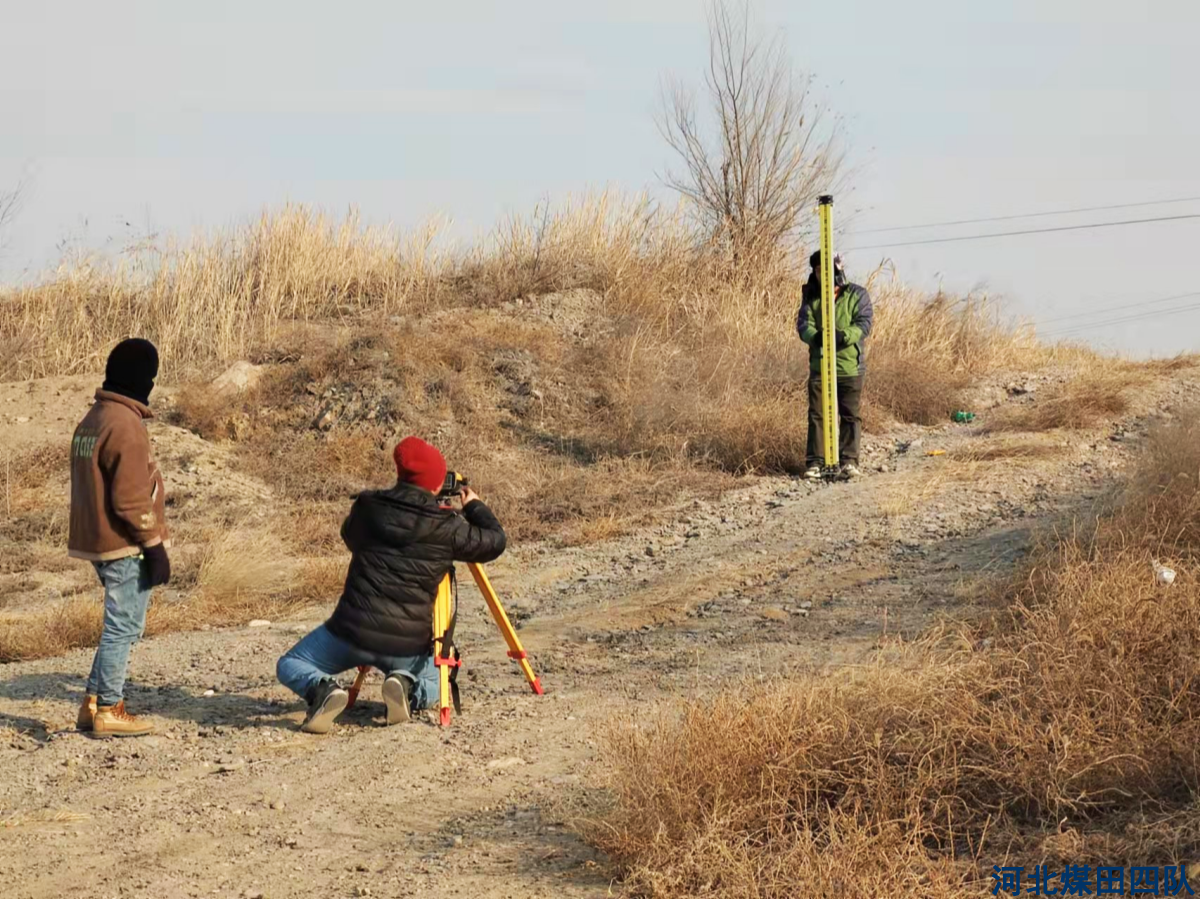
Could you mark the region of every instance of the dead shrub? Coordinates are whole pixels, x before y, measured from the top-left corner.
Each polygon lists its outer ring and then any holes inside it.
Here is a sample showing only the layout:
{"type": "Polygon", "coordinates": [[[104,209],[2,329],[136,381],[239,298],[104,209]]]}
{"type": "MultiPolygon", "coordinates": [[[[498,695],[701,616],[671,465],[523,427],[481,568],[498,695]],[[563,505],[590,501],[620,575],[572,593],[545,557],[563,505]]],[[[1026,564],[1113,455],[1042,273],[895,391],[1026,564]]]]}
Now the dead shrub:
{"type": "Polygon", "coordinates": [[[1045,352],[1035,343],[1027,329],[1001,318],[995,305],[984,297],[970,296],[959,300],[940,293],[929,299],[907,290],[893,280],[873,289],[876,321],[867,346],[867,374],[864,387],[865,415],[872,430],[877,430],[885,419],[922,424],[942,423],[961,404],[960,395],[978,377],[988,372],[1015,367],[1027,369],[1045,362],[1045,352]]]}
{"type": "MultiPolygon", "coordinates": [[[[147,619],[147,635],[155,635],[205,626],[239,625],[255,618],[285,615],[304,601],[298,562],[286,552],[277,537],[262,525],[243,522],[226,532],[203,534],[201,554],[193,577],[189,576],[190,565],[183,554],[176,554],[180,572],[173,585],[192,587],[185,600],[166,601],[163,591],[155,591],[147,619]]],[[[81,647],[96,646],[103,619],[102,587],[92,586],[87,597],[73,597],[35,610],[0,613],[0,662],[18,661],[57,655],[81,647]]]]}
{"type": "Polygon", "coordinates": [[[58,655],[73,649],[96,645],[100,635],[104,606],[94,598],[76,597],[53,603],[35,611],[0,613],[0,663],[20,661],[58,655]]]}
{"type": "Polygon", "coordinates": [[[321,603],[333,603],[339,598],[344,587],[350,555],[346,554],[342,556],[310,559],[304,560],[301,564],[300,584],[298,588],[299,596],[306,600],[321,603]]]}
{"type": "Polygon", "coordinates": [[[864,386],[864,422],[869,430],[879,432],[892,420],[925,425],[939,424],[948,420],[951,413],[961,406],[960,396],[971,381],[965,372],[944,369],[935,362],[919,356],[901,356],[876,352],[869,360],[864,386]]]}
{"type": "Polygon", "coordinates": [[[56,442],[16,451],[6,448],[0,450],[0,474],[3,478],[5,511],[10,516],[40,509],[45,506],[61,503],[69,470],[69,445],[56,442]]]}
{"type": "Polygon", "coordinates": [[[202,625],[219,627],[243,624],[249,620],[284,615],[301,604],[299,565],[287,552],[274,532],[262,522],[244,521],[221,533],[208,533],[199,541],[201,549],[196,565],[195,583],[186,598],[174,602],[154,601],[147,618],[147,633],[153,635],[196,628],[202,625]]]}
{"type": "Polygon", "coordinates": [[[38,555],[29,544],[0,545],[0,576],[24,575],[33,569],[38,560],[38,555]]]}
{"type": "Polygon", "coordinates": [[[327,435],[310,432],[293,433],[281,432],[272,438],[262,437],[238,448],[238,455],[241,467],[275,488],[286,498],[303,501],[344,501],[348,504],[351,497],[364,489],[384,486],[394,480],[394,467],[388,475],[391,454],[390,435],[380,430],[373,429],[367,432],[327,435]]]}
{"type": "Polygon", "coordinates": [[[171,421],[192,431],[207,440],[223,440],[236,439],[238,435],[237,418],[243,410],[244,398],[235,392],[215,390],[207,383],[195,383],[184,386],[176,395],[171,413],[171,421]]]}
{"type": "Polygon", "coordinates": [[[340,536],[340,528],[350,510],[350,503],[345,499],[322,502],[302,502],[280,511],[278,528],[290,551],[297,556],[315,556],[341,552],[345,549],[340,536]]]}
{"type": "Polygon", "coordinates": [[[1014,431],[1035,432],[1056,429],[1085,429],[1126,412],[1129,407],[1128,390],[1146,381],[1147,375],[1145,369],[1096,365],[1086,367],[1062,384],[1047,390],[1032,403],[1002,408],[985,426],[988,431],[1014,431]]]}
{"type": "Polygon", "coordinates": [[[295,584],[296,564],[283,550],[278,539],[261,523],[248,522],[220,537],[211,538],[204,543],[198,571],[197,589],[210,602],[218,604],[256,598],[271,594],[288,592],[295,584]]]}

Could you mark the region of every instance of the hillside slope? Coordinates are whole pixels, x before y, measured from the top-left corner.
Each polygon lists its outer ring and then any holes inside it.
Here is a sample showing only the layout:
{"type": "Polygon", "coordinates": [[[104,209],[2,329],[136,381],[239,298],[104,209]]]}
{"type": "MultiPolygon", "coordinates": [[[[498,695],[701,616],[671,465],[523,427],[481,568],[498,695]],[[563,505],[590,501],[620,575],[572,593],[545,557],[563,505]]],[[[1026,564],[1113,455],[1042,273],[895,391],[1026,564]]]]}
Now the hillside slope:
{"type": "MultiPolygon", "coordinates": [[[[531,531],[491,571],[549,692],[543,699],[528,694],[472,588],[464,588],[460,638],[467,655],[464,714],[445,732],[426,721],[385,730],[376,676],[360,704],[327,739],[299,734],[302,705],[273,681],[273,660],[328,612],[341,570],[331,531],[346,500],[323,495],[328,510],[299,541],[293,527],[276,537],[297,568],[285,598],[266,586],[233,619],[267,618],[267,626],[215,627],[154,637],[134,651],[129,702],[161,727],[155,738],[126,742],[96,742],[70,732],[90,650],[4,665],[0,682],[0,752],[7,775],[0,789],[0,871],[13,896],[41,899],[86,890],[93,896],[482,896],[604,896],[613,877],[605,859],[578,839],[571,824],[596,814],[605,800],[591,776],[597,733],[613,715],[668,715],[670,701],[802,670],[830,671],[861,663],[890,637],[919,635],[937,622],[992,615],[976,578],[1010,570],[1027,553],[1036,528],[1080,514],[1118,478],[1152,420],[1173,414],[1200,399],[1200,375],[1184,367],[1146,376],[1126,413],[1072,431],[986,433],[989,423],[1042,401],[1064,377],[1044,370],[1031,385],[1010,375],[979,386],[981,419],[974,425],[893,425],[868,439],[867,477],[853,483],[809,485],[781,476],[723,483],[719,494],[701,482],[644,485],[647,515],[629,515],[609,498],[620,521],[608,532],[531,531]],[[122,847],[120,865],[95,865],[115,847],[122,847]]],[[[291,502],[285,485],[238,459],[239,443],[210,443],[181,425],[163,424],[153,430],[186,534],[209,537],[235,524],[275,518],[291,502]]],[[[3,569],[7,626],[41,624],[48,590],[95,599],[86,571],[55,561],[63,524],[35,496],[9,491],[25,525],[45,528],[33,542],[8,528],[9,551],[25,553],[22,567],[3,569]]],[[[66,439],[91,385],[75,378],[0,385],[0,413],[8,417],[7,446],[25,448],[66,439]]],[[[197,559],[165,610],[179,626],[206,626],[187,614],[214,570],[197,559]]],[[[47,491],[63,489],[48,462],[47,491]]]]}

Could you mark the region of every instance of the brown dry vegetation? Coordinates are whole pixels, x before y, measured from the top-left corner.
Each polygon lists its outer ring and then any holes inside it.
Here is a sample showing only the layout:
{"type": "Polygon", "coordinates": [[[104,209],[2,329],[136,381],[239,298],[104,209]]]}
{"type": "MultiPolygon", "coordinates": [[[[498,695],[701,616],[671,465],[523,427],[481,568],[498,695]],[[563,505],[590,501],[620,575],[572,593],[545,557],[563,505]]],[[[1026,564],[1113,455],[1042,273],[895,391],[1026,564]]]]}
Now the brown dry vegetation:
{"type": "MultiPolygon", "coordinates": [[[[195,563],[180,566],[174,583],[190,589],[185,600],[167,601],[157,590],[147,619],[146,634],[151,635],[214,625],[237,625],[254,619],[283,616],[309,598],[304,588],[329,576],[322,566],[304,566],[286,552],[279,539],[260,523],[203,535],[200,557],[195,563]]],[[[45,604],[35,611],[0,612],[0,663],[57,655],[74,648],[94,646],[99,638],[103,612],[97,585],[89,596],[75,596],[45,604]]]]}
{"type": "MultiPolygon", "coordinates": [[[[459,369],[498,335],[466,333],[481,320],[469,316],[515,299],[574,289],[595,291],[583,323],[586,359],[562,344],[560,329],[509,323],[515,343],[572,377],[578,364],[605,389],[602,427],[618,452],[689,453],[732,471],[791,467],[802,437],[794,423],[808,360],[792,329],[804,257],[773,249],[732,263],[724,251],[702,241],[683,217],[652,208],[648,203],[599,196],[546,215],[510,219],[474,249],[436,250],[436,227],[407,238],[360,225],[353,216],[337,224],[302,208],[289,208],[230,234],[198,239],[190,245],[140,249],[115,261],[92,259],[67,263],[40,285],[10,289],[0,297],[0,344],[4,378],[96,371],[109,346],[132,331],[158,343],[168,377],[211,370],[211,363],[241,358],[282,359],[302,353],[312,331],[296,325],[330,323],[379,335],[394,315],[422,319],[441,312],[438,329],[416,324],[403,359],[419,369],[459,369]]],[[[983,300],[923,299],[892,282],[871,284],[879,318],[870,345],[869,399],[877,412],[912,421],[941,420],[968,377],[1042,358],[1028,334],[1006,325],[983,300]]]]}
{"type": "MultiPolygon", "coordinates": [[[[806,353],[793,331],[805,255],[762,249],[737,258],[701,238],[685,216],[601,195],[550,213],[508,219],[475,248],[437,250],[436,227],[406,237],[290,207],[229,234],[199,238],[191,244],[139,248],[120,258],[70,261],[41,283],[0,293],[0,376],[11,378],[96,371],[111,344],[133,332],[153,339],[162,351],[165,381],[186,382],[167,418],[212,440],[230,441],[237,466],[274,488],[278,537],[298,564],[297,583],[271,596],[332,598],[344,560],[337,529],[354,492],[393,480],[389,450],[400,435],[414,432],[433,440],[495,507],[515,540],[555,538],[573,545],[616,537],[682,491],[712,495],[747,473],[794,471],[804,458],[806,353]],[[247,393],[217,392],[208,383],[224,364],[240,357],[267,365],[263,379],[247,393]],[[324,430],[314,420],[328,408],[335,420],[324,430]]],[[[870,340],[866,406],[869,423],[943,421],[966,385],[993,372],[1043,363],[1052,357],[980,299],[923,298],[878,274],[864,279],[875,297],[877,324],[870,340]]],[[[7,551],[65,540],[65,447],[4,459],[7,551]]],[[[39,637],[21,636],[14,617],[0,655],[11,658],[51,653],[91,641],[98,611],[70,600],[29,625],[39,637]]],[[[191,626],[203,604],[194,600],[156,613],[154,628],[191,626]]],[[[245,620],[244,603],[211,608],[216,622],[245,620]]],[[[190,590],[198,580],[199,561],[180,558],[180,584],[190,590]]],[[[185,522],[180,544],[196,544],[212,521],[185,522]]]]}
{"type": "Polygon", "coordinates": [[[1200,705],[1193,687],[1200,672],[1200,586],[1191,573],[1200,557],[1200,419],[1155,432],[1140,467],[1113,510],[1049,540],[1024,573],[1002,586],[1010,619],[988,633],[991,649],[983,649],[982,634],[934,635],[847,677],[792,681],[732,695],[619,724],[608,734],[605,751],[614,807],[592,830],[592,839],[620,863],[634,891],[650,896],[704,895],[769,899],[806,895],[965,896],[989,891],[991,864],[1177,864],[1194,860],[1200,848],[1200,831],[1191,796],[1200,775],[1194,748],[1200,736],[1200,705]],[[1151,560],[1157,557],[1181,572],[1172,588],[1156,586],[1151,560]]]}
{"type": "Polygon", "coordinates": [[[57,478],[61,479],[67,468],[69,447],[65,445],[43,445],[17,452],[5,448],[0,450],[0,475],[3,479],[3,498],[5,514],[10,518],[45,505],[45,493],[48,485],[57,478]]]}
{"type": "Polygon", "coordinates": [[[988,429],[994,431],[1045,431],[1058,428],[1075,429],[1086,428],[1124,413],[1129,408],[1129,390],[1146,382],[1155,370],[1155,365],[1143,366],[1118,365],[1111,360],[1092,359],[1064,383],[1049,390],[1034,403],[1004,410],[989,423],[988,429]]]}

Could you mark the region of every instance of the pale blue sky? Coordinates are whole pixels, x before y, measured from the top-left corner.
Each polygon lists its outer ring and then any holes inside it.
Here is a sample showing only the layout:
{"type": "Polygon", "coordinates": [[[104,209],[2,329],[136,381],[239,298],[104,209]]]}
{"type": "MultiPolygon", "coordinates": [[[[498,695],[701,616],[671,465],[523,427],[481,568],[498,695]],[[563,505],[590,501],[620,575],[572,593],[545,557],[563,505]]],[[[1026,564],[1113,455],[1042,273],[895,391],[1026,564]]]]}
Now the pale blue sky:
{"type": "MultiPolygon", "coordinates": [[[[30,167],[34,186],[0,269],[8,281],[53,262],[62,240],[93,248],[153,230],[180,232],[242,220],[265,206],[293,200],[336,210],[356,204],[370,220],[410,226],[439,211],[453,216],[460,234],[484,229],[505,211],[529,211],[538,200],[609,185],[632,191],[651,187],[670,159],[651,118],[662,76],[698,77],[706,55],[702,0],[411,3],[405,2],[65,2],[45,4],[0,0],[0,186],[30,167]]],[[[815,74],[819,93],[846,121],[847,144],[859,172],[852,193],[839,198],[838,215],[862,209],[854,224],[868,227],[1200,195],[1200,118],[1194,114],[1200,78],[1200,5],[1193,0],[993,2],[846,0],[826,4],[759,0],[753,9],[768,28],[782,28],[796,65],[815,74]]],[[[1172,295],[1200,290],[1195,264],[1200,220],[1074,233],[892,250],[906,280],[961,289],[984,283],[1017,313],[1046,319],[1172,295]]],[[[1087,331],[1079,337],[1129,352],[1161,354],[1200,347],[1200,309],[1087,331]]],[[[1199,202],[1111,214],[1112,219],[1200,212],[1199,202]]],[[[864,273],[887,251],[849,252],[850,274],[864,273]]],[[[1110,317],[1108,313],[1055,324],[1062,328],[1110,317]]],[[[1060,224],[1041,218],[1016,227],[1060,224]]],[[[1104,219],[1097,213],[1061,223],[1104,219]]],[[[971,227],[935,233],[978,233],[971,227]]]]}

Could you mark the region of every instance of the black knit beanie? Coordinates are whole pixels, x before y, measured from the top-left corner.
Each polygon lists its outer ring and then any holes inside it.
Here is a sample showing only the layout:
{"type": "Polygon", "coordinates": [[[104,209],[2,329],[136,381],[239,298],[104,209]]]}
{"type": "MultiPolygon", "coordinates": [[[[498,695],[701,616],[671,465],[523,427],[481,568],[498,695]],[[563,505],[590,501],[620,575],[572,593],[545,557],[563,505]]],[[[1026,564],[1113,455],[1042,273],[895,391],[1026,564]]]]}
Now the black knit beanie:
{"type": "Polygon", "coordinates": [[[158,373],[159,361],[157,349],[150,341],[139,338],[130,338],[119,343],[109,355],[106,366],[106,374],[102,389],[125,396],[147,405],[158,373]]]}
{"type": "MultiPolygon", "coordinates": [[[[846,283],[846,278],[844,270],[841,263],[841,257],[835,253],[834,260],[834,279],[835,287],[843,287],[846,283]]],[[[812,269],[810,279],[819,285],[820,281],[821,251],[817,250],[810,257],[810,265],[812,269]]]]}

